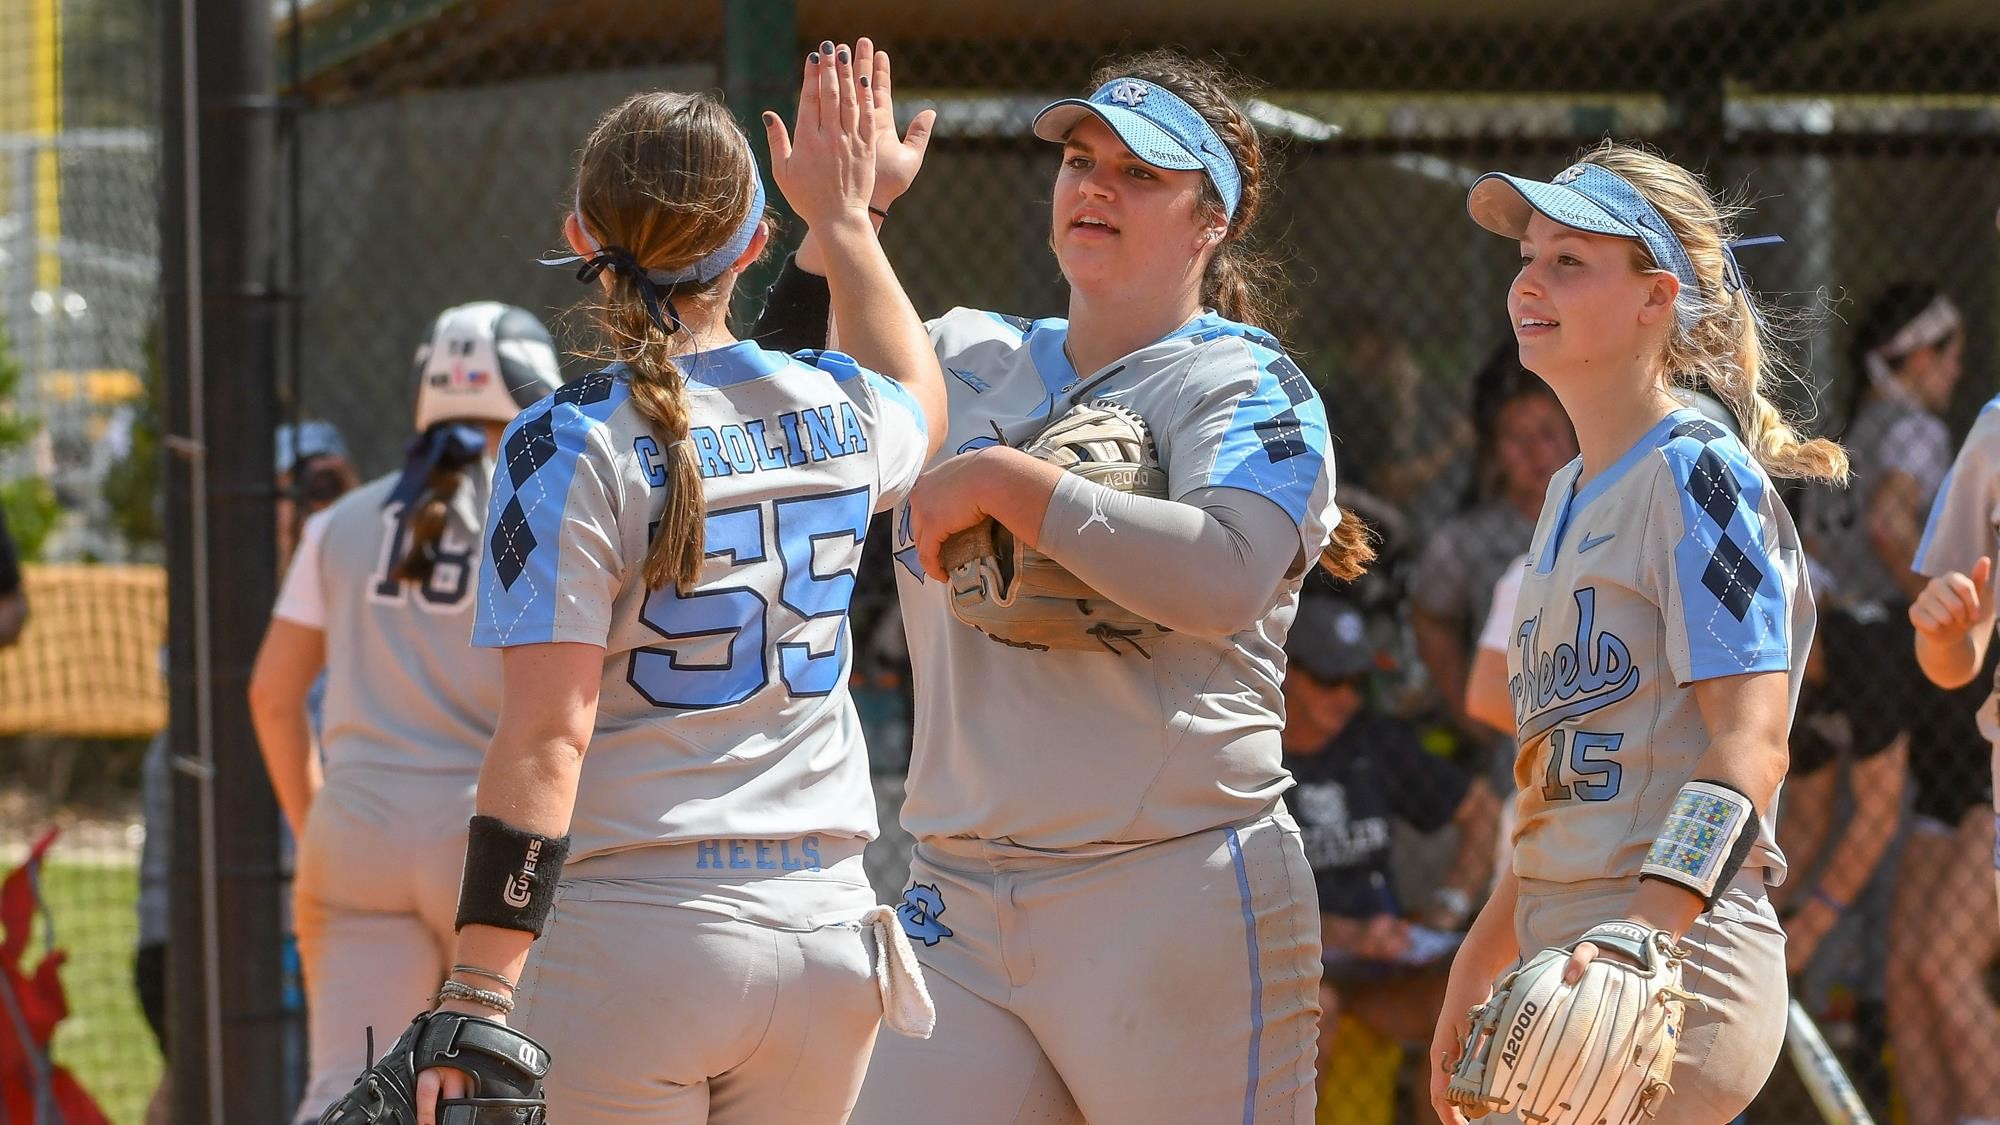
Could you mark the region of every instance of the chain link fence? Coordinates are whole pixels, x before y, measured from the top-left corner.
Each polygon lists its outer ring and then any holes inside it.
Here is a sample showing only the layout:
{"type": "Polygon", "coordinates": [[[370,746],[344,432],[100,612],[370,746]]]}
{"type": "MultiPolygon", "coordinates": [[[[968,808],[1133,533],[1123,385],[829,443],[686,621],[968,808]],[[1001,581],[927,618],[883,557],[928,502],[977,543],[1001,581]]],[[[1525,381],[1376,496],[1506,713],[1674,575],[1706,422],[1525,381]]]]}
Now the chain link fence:
{"type": "MultiPolygon", "coordinates": [[[[1876,308],[1895,285],[1929,286],[1964,311],[1963,351],[1895,374],[1939,425],[1905,427],[1870,456],[1922,487],[1999,389],[2000,11],[1982,0],[1806,0],[1662,5],[1246,2],[1220,10],[1186,0],[1052,4],[585,0],[551,6],[518,0],[321,0],[286,9],[274,47],[288,112],[279,118],[276,290],[295,297],[270,386],[291,415],[335,422],[364,478],[393,469],[411,433],[412,349],[439,309],[492,298],[533,308],[574,344],[563,309],[582,295],[568,273],[531,264],[558,245],[575,150],[595,117],[636,88],[723,90],[761,149],[760,109],[790,110],[799,57],[821,39],[871,34],[894,55],[899,116],[940,111],[926,169],[882,236],[919,310],[933,316],[959,304],[1036,316],[1062,315],[1066,292],[1046,242],[1054,152],[1027,129],[1041,104],[1078,93],[1104,55],[1166,44],[1224,58],[1257,84],[1251,108],[1281,161],[1262,235],[1290,278],[1285,342],[1321,390],[1334,422],[1342,487],[1372,495],[1386,550],[1375,575],[1342,594],[1364,614],[1384,670],[1369,684],[1369,705],[1442,766],[1435,797],[1372,824],[1349,819],[1369,802],[1335,776],[1309,781],[1292,801],[1324,866],[1358,863],[1340,841],[1387,831],[1389,890],[1398,913],[1423,920],[1476,825],[1470,793],[1511,791],[1505,740],[1464,712],[1461,693],[1496,578],[1525,547],[1547,472],[1574,448],[1505,361],[1512,248],[1467,221],[1463,194],[1477,174],[1495,168],[1546,178],[1603,136],[1648,141],[1751,207],[1745,230],[1788,239],[1743,255],[1758,288],[1801,316],[1792,404],[1817,433],[1850,433],[1856,414],[1905,392],[1872,383],[1856,353],[1899,314],[1876,308]]],[[[1801,706],[1780,828],[1795,871],[1773,897],[1805,958],[1794,985],[1879,1119],[1946,1125],[2000,1098],[1988,747],[1967,720],[1984,689],[1947,698],[1917,685],[1896,596],[1842,599],[1853,556],[1820,557],[1824,646],[1801,706]]],[[[22,374],[13,402],[40,432],[0,458],[0,482],[47,481],[53,507],[42,553],[62,560],[155,558],[148,348],[157,297],[157,7],[132,0],[0,0],[0,312],[22,374]]],[[[1382,971],[1331,970],[1321,1122],[1424,1121],[1425,1049],[1443,961],[1382,971]]],[[[129,918],[136,880],[136,755],[120,749],[88,817],[45,798],[86,789],[56,776],[56,734],[13,743],[0,866],[24,855],[34,818],[105,823],[57,883],[56,918],[129,918]]],[[[57,931],[77,955],[64,972],[74,1013],[55,1051],[117,1121],[137,1121],[159,1062],[133,1014],[127,929],[86,938],[80,921],[57,931]]],[[[870,728],[886,837],[870,868],[888,894],[900,893],[903,840],[892,825],[909,751],[907,680],[885,555],[874,555],[856,618],[856,694],[870,728]]],[[[1841,499],[1793,496],[1804,525],[1902,568],[1929,489],[1881,488],[1887,470],[1841,499]]],[[[1781,1062],[1751,1122],[1818,1120],[1791,1065],[1781,1062]]]]}

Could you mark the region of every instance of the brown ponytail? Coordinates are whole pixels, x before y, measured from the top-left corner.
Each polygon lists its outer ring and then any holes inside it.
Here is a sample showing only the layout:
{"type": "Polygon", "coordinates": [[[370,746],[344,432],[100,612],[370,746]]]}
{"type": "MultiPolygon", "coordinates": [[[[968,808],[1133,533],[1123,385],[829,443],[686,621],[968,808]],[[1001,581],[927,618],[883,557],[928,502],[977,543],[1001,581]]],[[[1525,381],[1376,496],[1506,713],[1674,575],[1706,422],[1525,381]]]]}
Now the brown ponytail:
{"type": "Polygon", "coordinates": [[[1360,577],[1377,556],[1375,545],[1378,537],[1362,518],[1352,510],[1343,506],[1338,509],[1339,521],[1332,531],[1330,540],[1319,556],[1319,564],[1334,577],[1346,581],[1352,581],[1360,577]]]}
{"type": "MultiPolygon", "coordinates": [[[[684,269],[724,245],[745,220],[753,195],[750,178],[757,174],[743,136],[723,106],[709,95],[651,92],[633,96],[602,118],[586,141],[579,163],[576,197],[580,219],[603,245],[622,247],[647,271],[684,269]]],[[[694,342],[676,320],[663,327],[653,319],[634,279],[620,274],[600,298],[584,302],[603,346],[593,358],[626,366],[634,409],[653,427],[667,465],[666,502],[644,563],[644,581],[652,590],[671,585],[685,594],[699,580],[705,557],[705,509],[699,465],[691,445],[684,373],[674,358],[689,351],[694,342]]],[[[658,287],[663,307],[723,299],[719,280],[658,287]]]]}
{"type": "Polygon", "coordinates": [[[449,506],[462,482],[463,474],[461,468],[441,466],[432,470],[426,482],[424,491],[408,507],[402,517],[407,531],[409,545],[402,558],[393,565],[390,575],[393,579],[422,585],[432,578],[438,559],[438,549],[448,521],[449,506]]]}

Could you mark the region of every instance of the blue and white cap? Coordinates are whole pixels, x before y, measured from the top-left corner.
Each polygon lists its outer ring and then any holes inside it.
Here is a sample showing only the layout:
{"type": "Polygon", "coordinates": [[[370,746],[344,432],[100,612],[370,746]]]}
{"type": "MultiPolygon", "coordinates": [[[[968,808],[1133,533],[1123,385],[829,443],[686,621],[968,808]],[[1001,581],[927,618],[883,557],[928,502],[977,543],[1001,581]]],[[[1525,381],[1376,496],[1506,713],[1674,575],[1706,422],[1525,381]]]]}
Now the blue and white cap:
{"type": "MultiPolygon", "coordinates": [[[[1676,276],[1684,294],[1698,295],[1703,291],[1686,250],[1658,210],[1630,183],[1599,164],[1579,161],[1546,183],[1493,171],[1475,181],[1466,204],[1473,220],[1489,231],[1514,239],[1524,238],[1532,212],[1538,212],[1557,223],[1583,232],[1639,240],[1647,246],[1656,264],[1676,276]]],[[[1692,295],[1688,301],[1677,301],[1677,318],[1686,325],[1699,315],[1692,295]]]]}
{"type": "Polygon", "coordinates": [[[1095,115],[1111,128],[1138,159],[1152,166],[1170,170],[1204,170],[1222,200],[1227,215],[1233,218],[1241,197],[1241,173],[1230,150],[1207,120],[1178,96],[1163,86],[1137,78],[1119,77],[1105,83],[1087,99],[1062,99],[1044,108],[1034,121],[1033,132],[1041,139],[1061,143],[1084,116],[1095,115]]]}

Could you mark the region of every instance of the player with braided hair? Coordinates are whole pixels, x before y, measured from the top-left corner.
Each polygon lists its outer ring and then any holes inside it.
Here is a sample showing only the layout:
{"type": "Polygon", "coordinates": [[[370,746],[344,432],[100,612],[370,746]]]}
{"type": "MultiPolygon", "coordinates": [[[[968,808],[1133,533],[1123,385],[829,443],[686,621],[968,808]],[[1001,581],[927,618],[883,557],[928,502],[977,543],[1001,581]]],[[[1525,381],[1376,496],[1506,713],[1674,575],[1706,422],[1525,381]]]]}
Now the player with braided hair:
{"type": "Polygon", "coordinates": [[[547,328],[527,309],[478,301],[441,312],[416,351],[416,431],[404,468],[363,485],[305,521],[252,674],[249,697],[260,744],[282,810],[299,844],[293,911],[308,995],[310,1071],[300,1113],[310,1121],[348,1087],[368,1026],[388,1034],[428,1000],[447,964],[454,898],[475,781],[500,700],[498,660],[467,648],[488,487],[500,432],[519,410],[560,386],[555,348],[547,328]],[[324,668],[327,691],[318,747],[307,720],[307,694],[324,668]],[[456,807],[457,817],[433,817],[434,810],[456,807]]]}
{"type": "Polygon", "coordinates": [[[1513,861],[1457,954],[1433,1047],[1432,1105],[1447,1123],[1496,1112],[1533,1122],[1630,1122],[1643,1115],[1690,1125],[1729,1121],[1755,1097],[1780,1052],[1786,1024],[1784,938],[1765,891],[1785,874],[1772,823],[1790,723],[1816,618],[1798,537],[1770,475],[1841,481],[1848,469],[1839,445],[1797,436],[1764,391],[1783,358],[1768,346],[1758,308],[1735,261],[1727,217],[1696,175],[1648,151],[1607,143],[1547,182],[1493,173],[1474,184],[1468,208],[1479,225],[1519,243],[1521,266],[1507,297],[1523,364],[1549,382],[1576,426],[1582,455],[1554,477],[1532,543],[1510,634],[1509,671],[1518,743],[1513,861]],[[1715,391],[1741,423],[1741,441],[1692,407],[1686,393],[1700,383],[1715,391]]]}
{"type": "MultiPolygon", "coordinates": [[[[566,230],[607,366],[527,409],[507,431],[496,471],[472,642],[501,650],[504,695],[467,842],[453,969],[438,1014],[509,1023],[545,1050],[547,1118],[565,1123],[840,1122],[847,1116],[881,1022],[909,1034],[929,1033],[928,1000],[892,911],[875,906],[860,854],[877,827],[858,717],[849,694],[848,600],[871,514],[898,505],[936,443],[925,419],[943,411],[939,366],[869,224],[875,137],[865,69],[829,45],[805,63],[796,134],[772,127],[775,180],[822,245],[830,302],[850,352],[775,353],[732,334],[726,315],[735,285],[769,240],[761,175],[747,139],[714,97],[661,92],[638,93],[605,115],[583,145],[566,230]]],[[[442,1062],[419,1038],[414,1098],[419,1125],[451,1120],[457,1103],[487,1099],[487,1074],[442,1062]]]]}

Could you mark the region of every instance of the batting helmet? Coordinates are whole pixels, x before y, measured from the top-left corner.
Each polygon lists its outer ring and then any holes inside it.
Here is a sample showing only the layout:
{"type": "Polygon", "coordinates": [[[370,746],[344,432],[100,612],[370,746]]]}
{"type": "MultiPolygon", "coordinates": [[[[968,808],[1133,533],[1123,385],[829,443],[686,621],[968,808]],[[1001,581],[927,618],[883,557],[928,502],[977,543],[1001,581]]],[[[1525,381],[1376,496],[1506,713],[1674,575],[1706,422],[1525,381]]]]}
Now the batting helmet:
{"type": "Polygon", "coordinates": [[[536,316],[523,308],[484,300],[447,309],[437,317],[414,359],[418,380],[415,426],[420,433],[443,421],[511,422],[520,411],[562,386],[555,348],[550,332],[536,316]]]}

